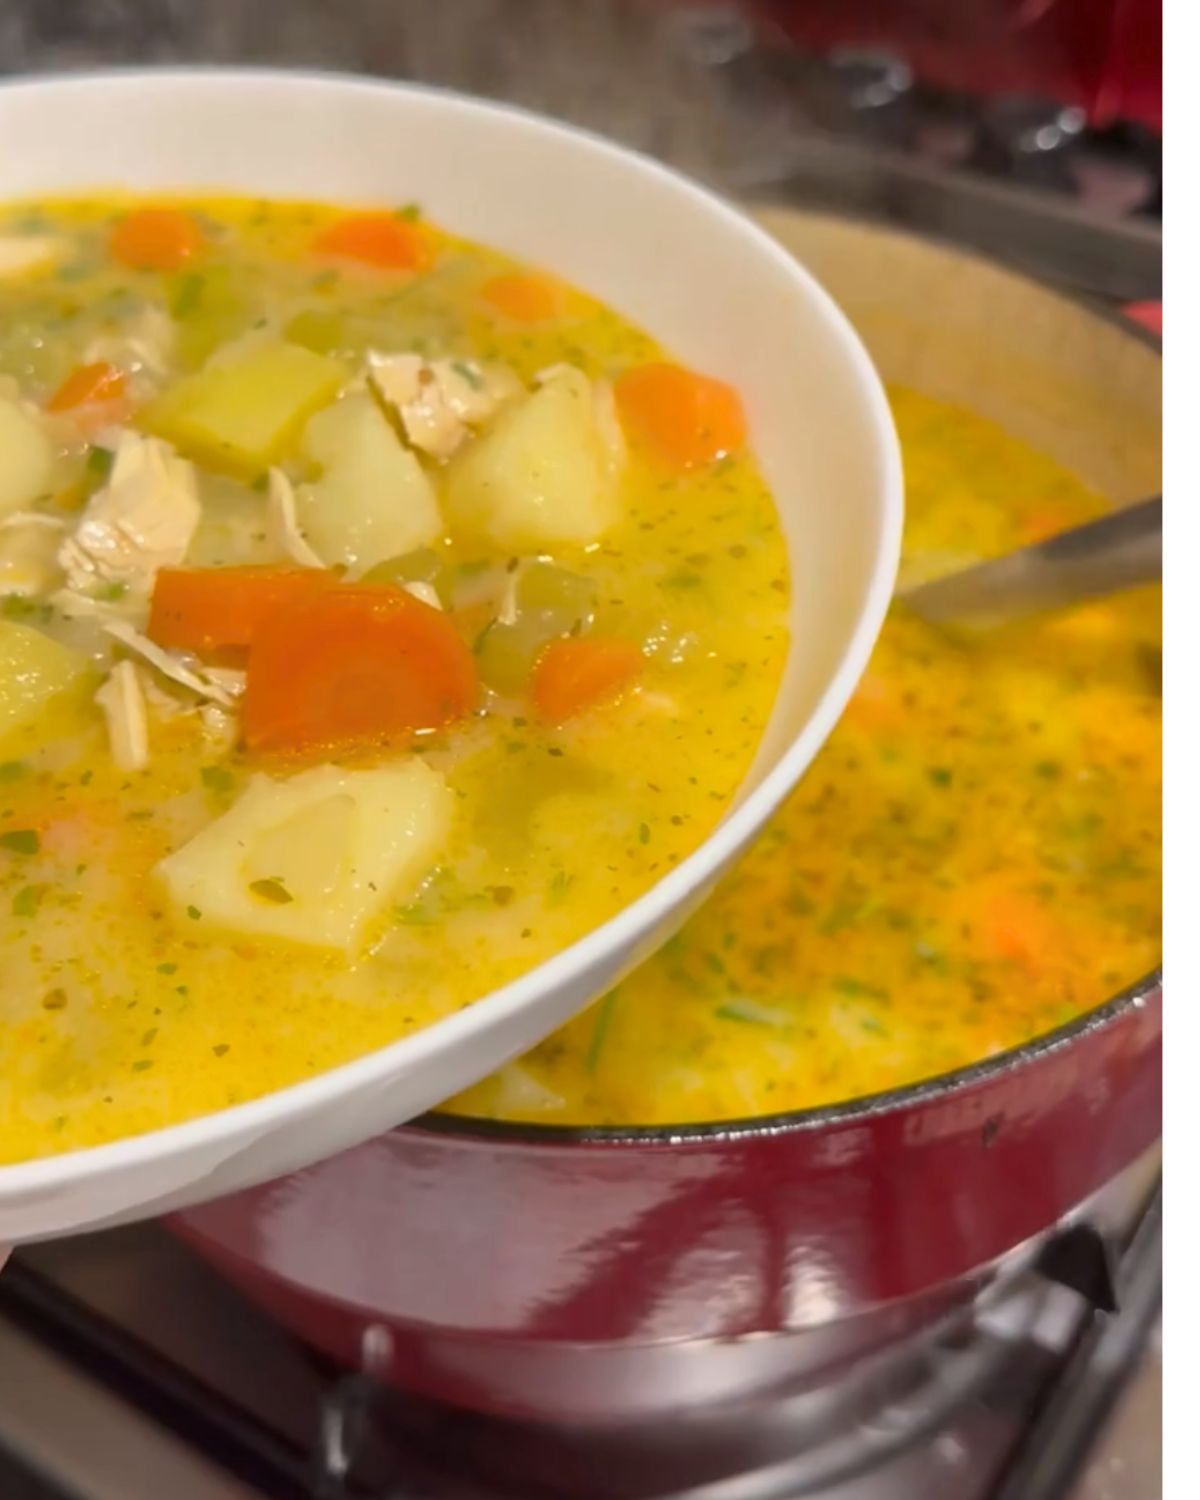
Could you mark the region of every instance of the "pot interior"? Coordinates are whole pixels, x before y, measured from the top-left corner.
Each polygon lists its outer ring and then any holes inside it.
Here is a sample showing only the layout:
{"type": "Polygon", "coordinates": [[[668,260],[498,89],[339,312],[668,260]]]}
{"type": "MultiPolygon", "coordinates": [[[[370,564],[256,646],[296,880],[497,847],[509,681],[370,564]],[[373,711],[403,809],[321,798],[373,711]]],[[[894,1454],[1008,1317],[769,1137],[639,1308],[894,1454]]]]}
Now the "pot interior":
{"type": "MultiPolygon", "coordinates": [[[[1073,472],[1116,507],[1161,491],[1161,349],[1135,326],[977,256],[886,227],[787,208],[762,206],[755,215],[761,225],[813,272],[852,320],[886,382],[981,415],[1073,472]]],[[[628,1140],[650,1142],[825,1124],[940,1096],[1105,1022],[1156,993],[1161,978],[1156,972],[1064,1026],[994,1059],[881,1094],[775,1115],[674,1126],[581,1127],[506,1122],[434,1112],[416,1123],[420,1129],[514,1141],[628,1140]]]]}

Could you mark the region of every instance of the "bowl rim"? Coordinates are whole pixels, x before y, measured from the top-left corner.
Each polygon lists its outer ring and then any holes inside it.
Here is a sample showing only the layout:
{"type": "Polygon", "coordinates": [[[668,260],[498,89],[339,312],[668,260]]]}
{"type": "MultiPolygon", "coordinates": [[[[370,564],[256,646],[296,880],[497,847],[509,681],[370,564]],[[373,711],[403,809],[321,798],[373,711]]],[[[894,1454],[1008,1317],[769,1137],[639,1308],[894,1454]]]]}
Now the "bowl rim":
{"type": "Polygon", "coordinates": [[[403,1048],[407,1073],[416,1072],[443,1049],[490,1022],[499,1026],[531,1002],[583,973],[605,953],[636,941],[703,884],[706,873],[743,847],[800,777],[832,730],[866,665],[890,603],[899,559],[904,487],[899,442],[880,375],[853,325],[815,277],[745,212],[709,187],[626,145],[521,107],[432,86],[332,70],[209,66],[137,66],[21,75],[0,80],[0,103],[23,94],[58,95],[68,106],[73,96],[101,90],[133,92],[146,84],[169,82],[178,88],[293,90],[298,96],[318,91],[398,96],[468,113],[484,124],[515,125],[558,137],[583,155],[609,162],[685,199],[741,236],[748,256],[775,265],[830,328],[853,375],[862,418],[878,447],[879,544],[865,586],[862,608],[825,689],[801,728],[755,786],[686,858],[613,916],[531,970],[429,1026],[338,1065],[247,1100],[136,1134],[65,1152],[0,1165],[0,1204],[103,1181],[155,1162],[227,1148],[201,1175],[219,1173],[223,1164],[290,1122],[336,1106],[339,1098],[385,1084],[396,1075],[394,1055],[403,1048]]]}
{"type": "MultiPolygon", "coordinates": [[[[1060,1026],[992,1056],[898,1086],[817,1106],[716,1120],[645,1125],[598,1126],[509,1121],[431,1110],[391,1132],[405,1131],[484,1142],[494,1147],[561,1147],[587,1145],[649,1149],[727,1143],[808,1133],[915,1110],[1012,1074],[1120,1021],[1127,1012],[1144,1009],[1161,999],[1163,971],[1161,963],[1123,989],[1060,1026]]],[[[919,233],[867,213],[837,213],[818,206],[807,213],[810,217],[840,222],[929,245],[1036,286],[1047,295],[1071,305],[1162,357],[1162,338],[1140,322],[1089,295],[1069,291],[1043,277],[1016,268],[997,257],[962,246],[946,235],[919,233]]],[[[748,201],[748,210],[786,208],[765,194],[748,201]]]]}

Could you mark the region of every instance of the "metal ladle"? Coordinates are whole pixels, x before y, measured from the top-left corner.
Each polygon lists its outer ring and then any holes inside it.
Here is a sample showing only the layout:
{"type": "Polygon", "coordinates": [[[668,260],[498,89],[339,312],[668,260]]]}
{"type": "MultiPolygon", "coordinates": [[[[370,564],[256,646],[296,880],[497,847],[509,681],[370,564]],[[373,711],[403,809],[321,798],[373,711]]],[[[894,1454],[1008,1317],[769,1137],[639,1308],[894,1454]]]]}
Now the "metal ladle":
{"type": "Polygon", "coordinates": [[[928,622],[939,624],[981,626],[998,625],[1032,614],[1054,610],[1133,586],[1162,580],[1162,497],[1158,496],[1117,510],[1097,520],[993,560],[899,592],[897,599],[928,622]]]}

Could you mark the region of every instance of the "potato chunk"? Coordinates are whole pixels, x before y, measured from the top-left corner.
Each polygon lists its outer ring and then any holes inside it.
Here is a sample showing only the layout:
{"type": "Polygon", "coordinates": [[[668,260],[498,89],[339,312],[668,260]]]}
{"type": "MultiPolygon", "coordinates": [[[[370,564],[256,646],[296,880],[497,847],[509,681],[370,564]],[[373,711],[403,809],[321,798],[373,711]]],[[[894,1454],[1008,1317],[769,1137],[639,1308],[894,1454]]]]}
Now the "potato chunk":
{"type": "Polygon", "coordinates": [[[24,509],[51,487],[54,462],[53,447],[37,415],[16,401],[0,398],[0,455],[4,456],[0,468],[0,517],[24,509]]]}
{"type": "Polygon", "coordinates": [[[53,698],[82,679],[90,667],[85,657],[27,626],[8,621],[0,621],[0,735],[15,730],[35,718],[53,698]]]}
{"type": "Polygon", "coordinates": [[[332,766],[317,767],[280,782],[258,775],[231,809],[156,867],[177,910],[194,920],[248,936],[274,938],[349,953],[357,952],[371,923],[390,903],[404,900],[428,872],[446,838],[455,800],[441,775],[415,759],[401,766],[352,771],[332,766]]]}
{"type": "Polygon", "coordinates": [[[343,364],[299,346],[276,340],[249,340],[219,352],[202,370],[174,384],[142,411],[142,424],[200,462],[246,477],[253,477],[282,456],[313,412],[333,399],[348,376],[343,364]]]}
{"type": "Polygon", "coordinates": [[[405,447],[369,392],[355,392],[312,417],[304,433],[304,454],[322,467],[323,473],[315,483],[299,487],[296,496],[296,515],[300,528],[318,556],[327,564],[344,563],[355,577],[382,561],[433,543],[442,537],[443,523],[433,487],[415,455],[405,447]]]}
{"type": "Polygon", "coordinates": [[[452,526],[464,536],[515,551],[549,548],[562,543],[587,543],[599,537],[616,518],[616,476],[620,455],[597,393],[582,372],[564,365],[551,372],[538,390],[521,402],[501,411],[491,429],[464,449],[449,465],[446,495],[452,526]]]}

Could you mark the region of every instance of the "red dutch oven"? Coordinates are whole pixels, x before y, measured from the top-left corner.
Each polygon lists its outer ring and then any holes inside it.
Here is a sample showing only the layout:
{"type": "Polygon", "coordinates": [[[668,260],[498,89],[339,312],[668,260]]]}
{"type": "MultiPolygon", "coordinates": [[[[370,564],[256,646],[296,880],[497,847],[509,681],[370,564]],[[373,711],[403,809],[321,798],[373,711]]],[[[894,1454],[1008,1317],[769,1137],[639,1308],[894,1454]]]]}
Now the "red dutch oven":
{"type": "MultiPolygon", "coordinates": [[[[353,1367],[369,1343],[372,1367],[406,1388],[476,1410],[556,1421],[613,1422],[829,1378],[850,1361],[935,1326],[1033,1253],[1041,1240],[1153,1147],[1160,1130],[1161,985],[1156,974],[1051,1036],[947,1077],[839,1106],[758,1119],[664,1129],[576,1130],[429,1117],[294,1175],[178,1215],[173,1224],[203,1255],[306,1340],[353,1367]]],[[[767,227],[804,259],[856,321],[886,377],[983,412],[1063,461],[1118,501],[1159,490],[1160,353],[1143,335],[976,258],[888,231],[780,210],[762,215],[767,227]]]]}

